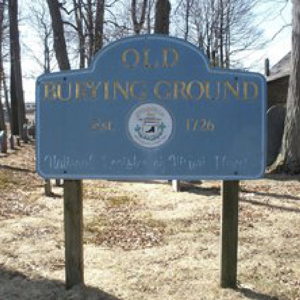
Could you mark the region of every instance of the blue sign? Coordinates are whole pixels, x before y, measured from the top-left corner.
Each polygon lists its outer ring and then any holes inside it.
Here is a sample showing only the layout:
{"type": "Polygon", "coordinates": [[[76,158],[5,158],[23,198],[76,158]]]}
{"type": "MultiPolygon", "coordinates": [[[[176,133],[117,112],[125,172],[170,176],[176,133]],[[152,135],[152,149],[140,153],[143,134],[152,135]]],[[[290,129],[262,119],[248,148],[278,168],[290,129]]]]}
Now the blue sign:
{"type": "Polygon", "coordinates": [[[258,178],[264,174],[266,146],[265,138],[266,128],[266,85],[264,77],[259,74],[215,68],[210,68],[208,60],[199,49],[190,44],[178,39],[156,35],[147,35],[124,39],[111,44],[98,53],[89,69],[45,74],[38,78],[36,90],[37,104],[37,170],[43,178],[84,179],[92,178],[111,179],[178,179],[183,180],[206,179],[216,179],[229,180],[258,178]]]}

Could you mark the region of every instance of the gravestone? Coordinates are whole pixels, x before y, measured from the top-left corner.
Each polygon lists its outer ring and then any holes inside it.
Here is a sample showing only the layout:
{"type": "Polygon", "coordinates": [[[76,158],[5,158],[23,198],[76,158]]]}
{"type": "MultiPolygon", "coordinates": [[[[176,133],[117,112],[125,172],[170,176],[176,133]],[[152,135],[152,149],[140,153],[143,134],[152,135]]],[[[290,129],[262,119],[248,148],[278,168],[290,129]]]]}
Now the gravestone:
{"type": "Polygon", "coordinates": [[[274,163],[280,150],[284,128],[284,124],[286,112],[286,108],[282,106],[278,105],[274,106],[273,106],[267,111],[268,125],[267,150],[267,165],[269,166],[274,163]]]}
{"type": "Polygon", "coordinates": [[[9,136],[10,148],[12,150],[16,149],[15,148],[14,137],[11,133],[9,136]]]}
{"type": "Polygon", "coordinates": [[[34,139],[35,137],[35,124],[31,124],[30,126],[29,124],[28,131],[28,135],[32,138],[34,139]]]}
{"type": "Polygon", "coordinates": [[[0,131],[0,152],[2,153],[6,153],[7,151],[6,136],[6,135],[5,131],[0,131]]]}
{"type": "Polygon", "coordinates": [[[62,187],[63,185],[63,180],[59,179],[56,179],[55,181],[55,185],[58,187],[62,187]]]}
{"type": "Polygon", "coordinates": [[[23,126],[23,132],[24,142],[25,142],[27,143],[30,139],[28,133],[28,125],[26,122],[23,126]]]}

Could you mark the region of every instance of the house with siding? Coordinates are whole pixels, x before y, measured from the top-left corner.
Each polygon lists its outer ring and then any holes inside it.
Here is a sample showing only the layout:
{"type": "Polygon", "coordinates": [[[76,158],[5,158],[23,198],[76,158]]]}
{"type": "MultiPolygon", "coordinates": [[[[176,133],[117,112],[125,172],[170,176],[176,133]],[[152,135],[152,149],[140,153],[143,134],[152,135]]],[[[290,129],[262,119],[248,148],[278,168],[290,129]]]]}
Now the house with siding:
{"type": "Polygon", "coordinates": [[[286,104],[288,89],[290,69],[291,57],[291,52],[290,52],[282,58],[278,63],[273,66],[269,71],[267,66],[266,71],[268,90],[268,108],[269,108],[275,105],[284,105],[286,104]]]}

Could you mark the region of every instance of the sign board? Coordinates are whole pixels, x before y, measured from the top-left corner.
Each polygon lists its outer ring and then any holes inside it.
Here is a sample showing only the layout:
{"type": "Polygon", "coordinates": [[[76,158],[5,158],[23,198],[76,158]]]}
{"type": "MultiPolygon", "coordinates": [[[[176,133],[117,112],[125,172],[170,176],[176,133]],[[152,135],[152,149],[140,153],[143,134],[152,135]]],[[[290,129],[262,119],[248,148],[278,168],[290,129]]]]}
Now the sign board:
{"type": "Polygon", "coordinates": [[[224,180],[249,179],[261,177],[265,171],[266,93],[265,78],[259,74],[215,68],[210,68],[208,60],[199,49],[188,43],[178,39],[156,35],[146,35],[124,39],[111,44],[98,53],[90,68],[83,70],[45,74],[38,78],[36,90],[37,104],[37,171],[45,178],[83,179],[87,178],[114,179],[178,179],[182,180],[203,179],[220,179],[224,180]]]}

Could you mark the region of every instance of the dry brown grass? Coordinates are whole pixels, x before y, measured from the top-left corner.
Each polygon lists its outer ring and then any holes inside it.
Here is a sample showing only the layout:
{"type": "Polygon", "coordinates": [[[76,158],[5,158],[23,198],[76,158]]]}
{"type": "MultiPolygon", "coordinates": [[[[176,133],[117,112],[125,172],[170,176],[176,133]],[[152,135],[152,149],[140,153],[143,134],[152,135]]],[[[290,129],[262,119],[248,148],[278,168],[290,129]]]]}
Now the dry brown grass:
{"type": "Polygon", "coordinates": [[[45,197],[43,193],[43,182],[34,172],[34,149],[32,145],[26,145],[16,152],[0,157],[0,219],[1,225],[0,246],[0,300],[38,300],[93,299],[130,300],[157,299],[178,300],[243,299],[272,300],[300,300],[300,191],[299,178],[279,176],[258,181],[241,182],[239,218],[239,241],[238,290],[224,290],[219,288],[219,251],[221,206],[219,182],[185,183],[181,193],[174,193],[166,182],[139,183],[104,181],[84,181],[84,220],[85,280],[87,287],[77,287],[67,292],[64,288],[64,253],[62,188],[54,188],[55,197],[45,197]]]}

